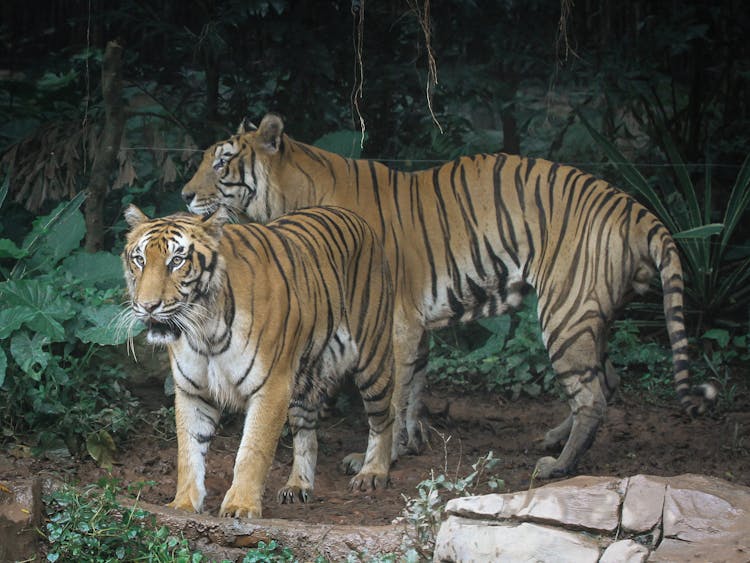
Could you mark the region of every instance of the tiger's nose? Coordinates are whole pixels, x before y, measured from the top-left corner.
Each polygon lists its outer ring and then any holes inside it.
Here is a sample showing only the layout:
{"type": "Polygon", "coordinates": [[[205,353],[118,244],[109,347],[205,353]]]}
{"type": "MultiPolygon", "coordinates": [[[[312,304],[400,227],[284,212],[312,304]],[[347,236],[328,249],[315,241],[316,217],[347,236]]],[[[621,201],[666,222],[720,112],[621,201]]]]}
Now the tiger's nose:
{"type": "Polygon", "coordinates": [[[182,193],[182,198],[188,206],[192,202],[196,194],[194,192],[186,191],[188,192],[184,191],[182,193]]]}
{"type": "Polygon", "coordinates": [[[148,301],[144,301],[140,303],[141,307],[148,313],[152,313],[161,305],[161,300],[152,300],[148,301]]]}

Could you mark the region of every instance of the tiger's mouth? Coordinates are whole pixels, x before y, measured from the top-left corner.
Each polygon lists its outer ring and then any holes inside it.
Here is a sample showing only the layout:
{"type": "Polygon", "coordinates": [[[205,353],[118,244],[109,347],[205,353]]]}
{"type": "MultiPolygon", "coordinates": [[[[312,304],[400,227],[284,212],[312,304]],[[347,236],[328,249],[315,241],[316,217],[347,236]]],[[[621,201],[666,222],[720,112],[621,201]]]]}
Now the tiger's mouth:
{"type": "Polygon", "coordinates": [[[193,213],[198,215],[207,216],[217,210],[220,204],[217,200],[212,202],[203,202],[199,204],[192,203],[188,205],[189,211],[193,213]]]}
{"type": "Polygon", "coordinates": [[[147,342],[154,344],[168,344],[177,340],[181,336],[182,332],[180,328],[173,323],[159,321],[152,318],[146,320],[147,332],[147,342]]]}

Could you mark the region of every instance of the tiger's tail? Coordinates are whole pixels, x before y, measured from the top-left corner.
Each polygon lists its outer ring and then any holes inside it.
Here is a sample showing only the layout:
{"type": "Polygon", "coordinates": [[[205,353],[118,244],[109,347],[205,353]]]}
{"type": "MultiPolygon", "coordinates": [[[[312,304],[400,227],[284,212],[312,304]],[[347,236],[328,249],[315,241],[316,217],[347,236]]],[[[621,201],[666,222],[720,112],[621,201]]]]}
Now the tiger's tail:
{"type": "Polygon", "coordinates": [[[657,221],[649,234],[649,252],[654,263],[659,271],[663,294],[663,307],[673,356],[674,384],[677,397],[683,410],[691,416],[700,415],[714,404],[718,395],[718,389],[711,383],[705,383],[691,388],[689,378],[688,340],[686,330],[683,304],[684,284],[683,273],[677,248],[674,240],[664,225],[657,221]]]}

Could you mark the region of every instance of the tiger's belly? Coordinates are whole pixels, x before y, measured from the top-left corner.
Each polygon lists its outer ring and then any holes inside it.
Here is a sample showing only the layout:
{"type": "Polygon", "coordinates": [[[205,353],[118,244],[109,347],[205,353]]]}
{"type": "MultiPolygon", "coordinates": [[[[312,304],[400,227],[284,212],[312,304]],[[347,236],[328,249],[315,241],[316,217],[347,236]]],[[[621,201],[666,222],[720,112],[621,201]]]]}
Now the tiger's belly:
{"type": "Polygon", "coordinates": [[[482,318],[500,315],[519,306],[529,287],[519,274],[501,279],[496,277],[474,278],[467,275],[461,277],[460,283],[447,277],[445,285],[438,282],[437,296],[428,290],[423,298],[423,316],[426,329],[430,330],[467,322],[482,318]]]}
{"type": "Polygon", "coordinates": [[[303,406],[307,409],[317,408],[326,398],[332,396],[339,387],[345,375],[356,367],[359,356],[359,350],[348,329],[340,327],[332,336],[316,360],[307,369],[303,366],[296,378],[293,395],[292,406],[303,406]]]}

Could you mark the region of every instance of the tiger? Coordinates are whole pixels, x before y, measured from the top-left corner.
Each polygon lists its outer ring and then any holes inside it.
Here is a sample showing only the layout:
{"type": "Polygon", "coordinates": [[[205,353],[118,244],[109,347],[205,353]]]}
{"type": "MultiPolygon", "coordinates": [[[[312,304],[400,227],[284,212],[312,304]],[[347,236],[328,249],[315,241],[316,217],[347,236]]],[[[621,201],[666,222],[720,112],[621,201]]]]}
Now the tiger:
{"type": "Polygon", "coordinates": [[[191,211],[202,215],[221,207],[263,223],[291,210],[310,205],[335,205],[355,211],[370,224],[384,244],[392,275],[398,321],[394,322],[396,441],[406,434],[399,453],[418,452],[426,437],[419,420],[420,394],[425,384],[430,330],[501,314],[520,305],[525,292],[533,289],[537,296],[537,314],[544,343],[561,390],[570,406],[570,415],[537,440],[546,451],[562,447],[558,456],[546,455],[537,460],[532,474],[542,480],[571,474],[595,438],[620,379],[607,353],[607,337],[616,314],[633,296],[645,293],[652,277],[658,273],[662,285],[664,313],[672,351],[674,389],[684,411],[692,416],[702,413],[716,400],[717,389],[711,384],[690,387],[688,347],[683,306],[684,281],[678,250],[669,230],[636,199],[603,180],[574,167],[542,159],[502,153],[466,155],[436,167],[413,172],[400,171],[371,160],[346,158],[290,138],[279,115],[268,113],[257,128],[245,119],[234,135],[207,148],[193,177],[183,186],[181,195],[191,211]]]}
{"type": "Polygon", "coordinates": [[[175,414],[177,438],[177,490],[171,507],[200,513],[205,497],[205,457],[223,408],[245,412],[241,441],[235,458],[233,482],[222,500],[219,516],[262,518],[262,492],[286,418],[293,435],[293,465],[288,481],[277,493],[279,503],[307,502],[312,498],[318,449],[315,430],[319,407],[345,376],[353,379],[363,399],[370,430],[364,462],[349,484],[353,492],[380,489],[388,484],[392,450],[394,363],[392,341],[394,312],[391,279],[382,244],[367,223],[351,211],[333,207],[300,209],[266,224],[227,224],[230,215],[222,208],[205,217],[184,212],[152,220],[133,204],[123,214],[130,227],[121,256],[129,299],[129,329],[138,320],[146,326],[146,341],[167,347],[175,386],[175,414]]]}

